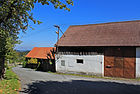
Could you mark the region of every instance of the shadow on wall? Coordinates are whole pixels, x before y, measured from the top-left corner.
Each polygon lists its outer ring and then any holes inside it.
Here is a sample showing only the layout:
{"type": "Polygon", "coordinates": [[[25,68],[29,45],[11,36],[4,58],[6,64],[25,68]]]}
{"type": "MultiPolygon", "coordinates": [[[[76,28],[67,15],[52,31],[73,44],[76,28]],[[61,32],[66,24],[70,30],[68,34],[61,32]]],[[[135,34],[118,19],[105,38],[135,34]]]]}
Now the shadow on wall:
{"type": "Polygon", "coordinates": [[[133,85],[120,83],[112,82],[95,81],[91,81],[77,80],[73,80],[69,82],[68,81],[66,82],[49,81],[43,82],[45,81],[38,81],[28,85],[28,89],[26,89],[23,91],[21,91],[21,93],[34,94],[140,94],[140,85],[133,85]]]}

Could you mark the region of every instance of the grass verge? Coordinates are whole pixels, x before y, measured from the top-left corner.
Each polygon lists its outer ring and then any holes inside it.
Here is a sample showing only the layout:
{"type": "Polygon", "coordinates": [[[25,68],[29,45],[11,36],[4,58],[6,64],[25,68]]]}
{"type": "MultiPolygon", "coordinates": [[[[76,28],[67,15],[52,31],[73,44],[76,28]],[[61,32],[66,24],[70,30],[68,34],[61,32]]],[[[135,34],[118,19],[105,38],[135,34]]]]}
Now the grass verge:
{"type": "Polygon", "coordinates": [[[0,81],[0,94],[19,94],[20,86],[20,82],[18,77],[12,70],[12,68],[10,68],[6,70],[5,79],[1,80],[0,81]]]}
{"type": "Polygon", "coordinates": [[[113,80],[117,80],[130,81],[140,81],[140,78],[133,79],[123,78],[109,77],[104,77],[93,75],[86,75],[78,74],[64,73],[57,72],[53,74],[66,75],[78,76],[82,77],[95,78],[108,79],[113,80]]]}

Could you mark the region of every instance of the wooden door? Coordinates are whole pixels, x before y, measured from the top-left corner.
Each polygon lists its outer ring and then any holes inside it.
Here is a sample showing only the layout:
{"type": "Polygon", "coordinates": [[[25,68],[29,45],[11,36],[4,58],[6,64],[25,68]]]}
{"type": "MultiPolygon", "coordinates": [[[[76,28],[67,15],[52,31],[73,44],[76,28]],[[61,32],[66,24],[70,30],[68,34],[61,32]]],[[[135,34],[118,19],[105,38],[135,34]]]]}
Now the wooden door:
{"type": "Polygon", "coordinates": [[[111,55],[110,53],[113,53],[113,50],[108,48],[105,49],[104,62],[104,75],[106,76],[113,77],[114,75],[113,70],[114,62],[114,58],[113,54],[111,55]]]}
{"type": "Polygon", "coordinates": [[[128,49],[123,51],[125,51],[124,54],[124,78],[135,78],[136,68],[136,49],[134,48],[126,48],[128,49]]]}
{"type": "Polygon", "coordinates": [[[114,57],[114,61],[113,72],[113,77],[123,77],[123,69],[124,65],[123,67],[123,61],[124,61],[122,57],[114,57]]]}
{"type": "Polygon", "coordinates": [[[118,77],[131,78],[135,78],[135,52],[136,54],[135,48],[129,47],[108,47],[110,48],[106,48],[105,51],[104,64],[105,62],[104,67],[104,74],[105,76],[114,77],[118,77]]]}

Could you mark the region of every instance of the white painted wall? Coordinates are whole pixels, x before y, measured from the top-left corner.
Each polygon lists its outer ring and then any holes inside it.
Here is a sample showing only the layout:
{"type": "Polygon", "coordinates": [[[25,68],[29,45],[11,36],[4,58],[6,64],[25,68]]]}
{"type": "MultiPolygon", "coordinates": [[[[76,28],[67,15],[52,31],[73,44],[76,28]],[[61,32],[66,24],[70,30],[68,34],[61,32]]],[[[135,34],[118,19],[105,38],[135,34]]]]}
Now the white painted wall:
{"type": "Polygon", "coordinates": [[[140,47],[137,47],[136,50],[136,77],[140,77],[140,47]]]}
{"type": "Polygon", "coordinates": [[[70,71],[77,72],[83,72],[87,73],[100,74],[101,76],[101,73],[103,77],[104,73],[104,56],[102,55],[56,55],[56,71],[60,72],[64,71],[66,72],[70,71]],[[83,61],[83,64],[79,63],[78,64],[76,60],[78,59],[83,59],[84,63],[83,61]],[[61,60],[65,60],[65,66],[61,66],[61,60]]]}

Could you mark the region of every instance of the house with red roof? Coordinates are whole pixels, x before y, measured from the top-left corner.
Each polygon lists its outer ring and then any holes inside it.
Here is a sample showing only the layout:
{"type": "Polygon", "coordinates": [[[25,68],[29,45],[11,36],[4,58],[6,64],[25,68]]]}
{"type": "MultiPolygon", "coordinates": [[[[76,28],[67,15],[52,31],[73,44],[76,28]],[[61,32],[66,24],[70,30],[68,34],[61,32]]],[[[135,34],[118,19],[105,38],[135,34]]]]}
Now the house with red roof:
{"type": "Polygon", "coordinates": [[[37,62],[40,62],[39,70],[48,71],[55,71],[55,47],[35,47],[25,56],[28,61],[29,59],[33,58],[37,59],[37,62]]]}
{"type": "Polygon", "coordinates": [[[116,22],[108,23],[96,24],[82,25],[78,25],[70,26],[62,36],[57,43],[58,51],[56,55],[56,71],[61,72],[80,72],[95,75],[100,75],[110,77],[134,78],[140,77],[140,21],[126,21],[124,22],[116,22]]]}

